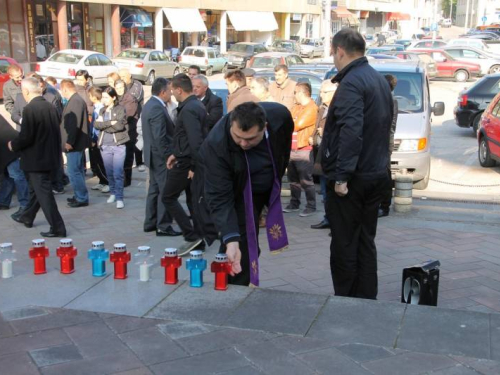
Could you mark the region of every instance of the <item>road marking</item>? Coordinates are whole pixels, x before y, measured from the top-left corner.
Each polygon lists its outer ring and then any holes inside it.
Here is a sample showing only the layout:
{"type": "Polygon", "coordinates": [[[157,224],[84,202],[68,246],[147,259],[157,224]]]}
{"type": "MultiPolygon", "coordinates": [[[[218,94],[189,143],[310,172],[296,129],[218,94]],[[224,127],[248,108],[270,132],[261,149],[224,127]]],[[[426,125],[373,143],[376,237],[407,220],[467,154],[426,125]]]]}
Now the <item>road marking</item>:
{"type": "Polygon", "coordinates": [[[457,180],[461,178],[470,168],[470,167],[477,159],[477,155],[475,154],[471,154],[467,160],[461,168],[452,176],[452,180],[457,180]]]}

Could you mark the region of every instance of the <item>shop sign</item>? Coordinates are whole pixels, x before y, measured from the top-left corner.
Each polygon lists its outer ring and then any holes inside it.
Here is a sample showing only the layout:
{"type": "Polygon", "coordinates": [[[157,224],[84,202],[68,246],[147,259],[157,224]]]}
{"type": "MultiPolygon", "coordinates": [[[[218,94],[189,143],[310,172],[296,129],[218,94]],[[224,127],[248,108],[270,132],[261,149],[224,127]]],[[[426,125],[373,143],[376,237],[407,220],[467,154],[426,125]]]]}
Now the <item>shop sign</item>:
{"type": "Polygon", "coordinates": [[[35,40],[34,25],[34,21],[32,9],[32,5],[31,3],[27,3],[27,7],[28,25],[28,30],[29,40],[30,52],[31,54],[35,54],[36,50],[35,49],[35,40]]]}

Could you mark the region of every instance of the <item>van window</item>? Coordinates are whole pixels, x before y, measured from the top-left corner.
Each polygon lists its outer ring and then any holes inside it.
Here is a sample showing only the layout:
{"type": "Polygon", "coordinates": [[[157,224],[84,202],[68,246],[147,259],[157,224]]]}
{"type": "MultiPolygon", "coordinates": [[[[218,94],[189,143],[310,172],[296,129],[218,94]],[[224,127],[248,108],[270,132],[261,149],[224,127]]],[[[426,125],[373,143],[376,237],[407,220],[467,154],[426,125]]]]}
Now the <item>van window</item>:
{"type": "Polygon", "coordinates": [[[213,59],[215,59],[215,52],[213,51],[208,51],[208,58],[213,59]]]}
{"type": "Polygon", "coordinates": [[[397,99],[400,112],[406,112],[413,113],[422,112],[424,108],[423,103],[423,88],[424,82],[422,82],[422,75],[418,73],[390,72],[385,72],[384,70],[383,74],[390,74],[395,75],[398,81],[394,93],[394,97],[397,99]]]}

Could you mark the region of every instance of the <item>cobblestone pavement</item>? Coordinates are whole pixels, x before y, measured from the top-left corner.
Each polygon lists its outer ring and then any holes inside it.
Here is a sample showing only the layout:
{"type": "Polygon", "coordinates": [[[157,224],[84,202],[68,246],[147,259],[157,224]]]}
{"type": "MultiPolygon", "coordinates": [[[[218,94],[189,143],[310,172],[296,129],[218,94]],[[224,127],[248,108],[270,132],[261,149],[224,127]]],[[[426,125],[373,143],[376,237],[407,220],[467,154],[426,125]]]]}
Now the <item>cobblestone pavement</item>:
{"type": "MultiPolygon", "coordinates": [[[[486,312],[500,312],[500,207],[496,205],[474,205],[428,201],[416,201],[414,210],[408,215],[393,214],[380,220],[377,238],[379,269],[379,300],[400,301],[402,268],[430,259],[438,259],[442,263],[438,306],[486,312]]],[[[132,186],[125,190],[125,209],[117,210],[114,205],[106,203],[107,194],[91,191],[89,207],[74,209],[68,208],[65,201],[71,192],[56,197],[69,234],[80,251],[76,266],[89,267],[85,252],[93,240],[104,240],[109,249],[116,242],[125,242],[132,252],[140,245],[150,244],[157,256],[161,256],[164,248],[178,246],[182,240],[178,237],[155,237],[155,233],[142,233],[145,203],[147,172],[141,173],[134,169],[132,186]]],[[[320,221],[324,212],[319,212],[310,218],[301,218],[295,214],[285,214],[290,242],[290,250],[279,255],[272,255],[268,252],[265,236],[261,234],[261,286],[272,289],[320,294],[332,294],[333,290],[329,266],[329,230],[310,230],[310,225],[320,221]]],[[[9,215],[18,208],[0,212],[0,242],[13,242],[18,252],[19,261],[15,263],[15,272],[31,272],[32,263],[27,254],[32,239],[39,237],[39,232],[48,228],[42,213],[38,215],[33,228],[28,229],[12,220],[9,215]]],[[[47,244],[53,252],[48,264],[58,268],[55,255],[58,239],[48,239],[47,244]]],[[[214,244],[207,251],[207,258],[210,262],[218,248],[218,244],[214,244]]],[[[95,183],[95,179],[88,179],[88,186],[95,183]]],[[[187,274],[183,271],[180,278],[187,278],[187,274]]]]}

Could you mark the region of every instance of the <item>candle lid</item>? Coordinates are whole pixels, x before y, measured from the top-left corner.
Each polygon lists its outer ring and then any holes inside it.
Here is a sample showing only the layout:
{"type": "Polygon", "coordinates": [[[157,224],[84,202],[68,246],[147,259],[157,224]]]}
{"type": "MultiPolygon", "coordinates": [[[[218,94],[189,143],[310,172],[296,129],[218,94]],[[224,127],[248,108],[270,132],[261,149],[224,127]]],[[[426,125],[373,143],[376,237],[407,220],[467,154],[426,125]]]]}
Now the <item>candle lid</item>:
{"type": "Polygon", "coordinates": [[[61,239],[60,242],[60,246],[63,247],[71,247],[73,246],[72,241],[73,240],[68,238],[66,239],[61,239]]]}
{"type": "Polygon", "coordinates": [[[178,253],[176,248],[166,248],[164,251],[164,255],[167,257],[176,257],[178,253]]]}
{"type": "Polygon", "coordinates": [[[138,253],[142,255],[145,254],[150,254],[151,250],[152,249],[148,246],[139,246],[138,249],[138,253]]]}
{"type": "Polygon", "coordinates": [[[92,244],[92,249],[97,250],[104,250],[104,245],[105,245],[104,241],[93,241],[92,244]]]}
{"type": "Polygon", "coordinates": [[[12,251],[13,246],[12,243],[4,243],[0,244],[0,251],[12,251]]]}
{"type": "Polygon", "coordinates": [[[215,261],[219,263],[227,262],[228,258],[226,254],[221,253],[217,253],[215,257],[215,261]]]}
{"type": "Polygon", "coordinates": [[[190,258],[193,259],[202,259],[203,257],[203,251],[197,250],[195,250],[190,252],[190,258]]]}
{"type": "Polygon", "coordinates": [[[36,239],[32,240],[32,246],[36,248],[40,248],[45,246],[45,240],[43,239],[36,239]]]}
{"type": "Polygon", "coordinates": [[[122,243],[116,243],[118,244],[114,244],[114,251],[117,252],[125,252],[126,250],[126,244],[122,243]]]}

